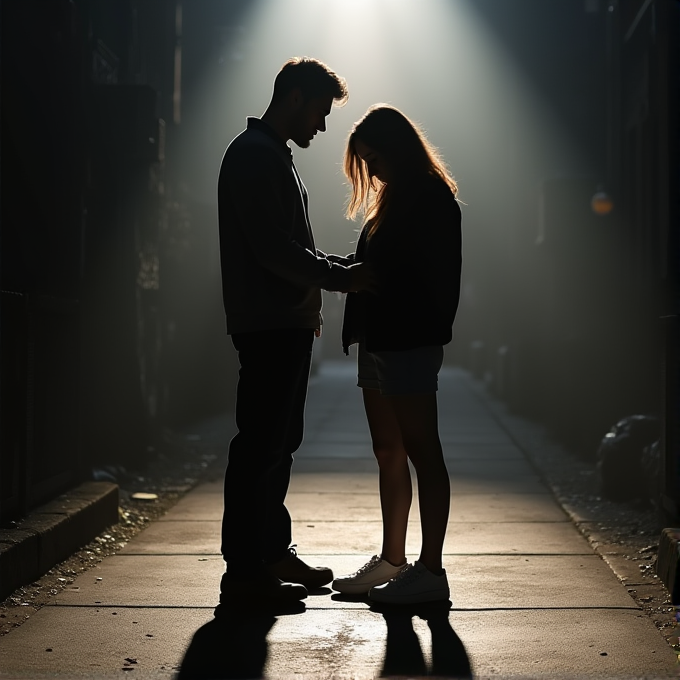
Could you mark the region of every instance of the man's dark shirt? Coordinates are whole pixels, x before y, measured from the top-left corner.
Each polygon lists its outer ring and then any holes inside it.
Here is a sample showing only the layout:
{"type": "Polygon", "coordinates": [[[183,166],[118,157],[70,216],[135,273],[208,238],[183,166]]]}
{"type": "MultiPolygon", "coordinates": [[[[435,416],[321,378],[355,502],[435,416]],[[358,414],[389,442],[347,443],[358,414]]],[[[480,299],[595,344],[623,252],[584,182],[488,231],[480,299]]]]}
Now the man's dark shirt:
{"type": "Polygon", "coordinates": [[[320,326],[321,290],[347,290],[349,286],[349,269],[328,259],[316,249],[308,214],[308,195],[294,165],[291,150],[266,123],[256,118],[249,118],[247,128],[230,143],[223,157],[218,184],[218,211],[223,294],[228,334],[287,328],[316,328],[320,326]]]}

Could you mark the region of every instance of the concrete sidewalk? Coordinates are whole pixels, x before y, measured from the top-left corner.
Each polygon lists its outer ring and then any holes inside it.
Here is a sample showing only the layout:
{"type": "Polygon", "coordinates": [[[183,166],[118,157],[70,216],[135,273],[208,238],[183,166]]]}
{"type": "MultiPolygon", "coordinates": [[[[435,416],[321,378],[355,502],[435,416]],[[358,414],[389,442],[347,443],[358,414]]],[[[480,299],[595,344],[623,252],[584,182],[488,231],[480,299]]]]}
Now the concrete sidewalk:
{"type": "MultiPolygon", "coordinates": [[[[184,664],[182,678],[295,677],[373,678],[382,675],[460,675],[468,659],[476,677],[677,677],[676,655],[614,574],[583,538],[512,438],[487,407],[465,373],[447,367],[440,376],[440,428],[452,484],[452,505],[444,558],[454,602],[450,611],[427,607],[379,612],[361,600],[342,599],[327,588],[310,595],[301,614],[266,616],[247,611],[235,613],[233,621],[215,623],[212,616],[223,566],[218,550],[222,503],[221,482],[204,483],[186,495],[168,514],[141,533],[120,552],[78,578],[74,584],[0,642],[0,678],[109,678],[114,677],[175,678],[184,664]]],[[[310,386],[306,438],[297,458],[288,504],[295,522],[294,538],[305,561],[331,566],[337,574],[353,571],[380,548],[381,527],[376,472],[353,366],[349,361],[323,364],[310,386]]],[[[420,540],[417,506],[414,502],[407,546],[410,560],[416,558],[420,540]]]]}

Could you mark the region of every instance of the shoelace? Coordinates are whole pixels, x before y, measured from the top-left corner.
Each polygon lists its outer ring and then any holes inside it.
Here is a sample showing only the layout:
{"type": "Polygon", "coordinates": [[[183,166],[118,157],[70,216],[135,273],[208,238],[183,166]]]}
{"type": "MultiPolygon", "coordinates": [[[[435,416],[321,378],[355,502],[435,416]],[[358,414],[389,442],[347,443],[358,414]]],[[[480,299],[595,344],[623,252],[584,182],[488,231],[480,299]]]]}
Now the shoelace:
{"type": "Polygon", "coordinates": [[[382,560],[380,556],[374,555],[369,561],[369,562],[361,567],[356,571],[354,575],[357,576],[368,572],[374,569],[382,560]]]}
{"type": "Polygon", "coordinates": [[[421,572],[417,569],[415,564],[409,564],[396,575],[392,580],[398,587],[404,586],[412,582],[421,572]]]}

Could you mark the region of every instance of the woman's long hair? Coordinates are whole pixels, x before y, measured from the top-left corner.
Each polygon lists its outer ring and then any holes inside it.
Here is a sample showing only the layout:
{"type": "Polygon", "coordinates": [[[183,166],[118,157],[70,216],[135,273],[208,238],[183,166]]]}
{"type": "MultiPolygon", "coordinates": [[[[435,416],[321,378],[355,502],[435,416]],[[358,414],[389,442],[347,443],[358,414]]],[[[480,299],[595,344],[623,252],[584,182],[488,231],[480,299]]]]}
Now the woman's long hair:
{"type": "Polygon", "coordinates": [[[397,108],[384,104],[375,104],[366,113],[353,127],[348,139],[343,162],[344,173],[352,186],[346,212],[347,217],[354,219],[360,213],[371,222],[368,234],[369,239],[379,227],[394,197],[407,192],[412,181],[428,176],[438,178],[447,185],[456,197],[458,190],[457,185],[435,147],[427,139],[419,127],[397,108]],[[395,179],[387,184],[374,177],[370,177],[366,164],[355,150],[357,138],[381,154],[388,164],[395,179]]]}

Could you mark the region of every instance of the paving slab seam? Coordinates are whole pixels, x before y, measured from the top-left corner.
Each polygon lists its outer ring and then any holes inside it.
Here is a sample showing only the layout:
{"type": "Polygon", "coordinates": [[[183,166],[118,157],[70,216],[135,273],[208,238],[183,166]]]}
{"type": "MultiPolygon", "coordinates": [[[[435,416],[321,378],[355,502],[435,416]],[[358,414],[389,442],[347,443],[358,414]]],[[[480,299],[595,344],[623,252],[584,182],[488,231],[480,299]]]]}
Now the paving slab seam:
{"type": "MultiPolygon", "coordinates": [[[[293,521],[296,523],[323,522],[329,524],[336,524],[381,525],[382,522],[373,520],[331,519],[320,520],[311,518],[300,518],[293,521]]],[[[511,520],[504,520],[502,524],[529,524],[544,525],[572,523],[566,517],[564,521],[550,521],[523,519],[511,520]]],[[[194,520],[170,519],[166,518],[158,521],[162,523],[172,522],[184,524],[205,524],[209,522],[217,523],[219,520],[194,520]]],[[[496,525],[500,522],[496,521],[475,520],[475,525],[496,525]]],[[[448,522],[449,525],[466,525],[470,522],[453,520],[448,522]]],[[[409,524],[418,524],[419,522],[410,520],[409,524]]]]}
{"type": "MultiPolygon", "coordinates": [[[[621,611],[642,612],[643,610],[637,606],[537,606],[515,607],[452,607],[446,611],[453,612],[508,612],[539,611],[543,612],[556,611],[582,611],[586,612],[601,611],[621,611]]],[[[173,605],[155,604],[151,605],[131,604],[67,604],[53,603],[44,606],[48,608],[83,610],[201,610],[213,612],[215,605],[173,605]]],[[[317,606],[306,604],[306,611],[321,612],[325,611],[334,612],[341,611],[350,612],[354,614],[369,613],[382,613],[368,608],[345,607],[339,606],[333,607],[317,606]]],[[[394,613],[402,613],[401,610],[395,608],[394,613]]]]}
{"type": "MultiPolygon", "coordinates": [[[[497,612],[523,612],[538,611],[543,612],[558,611],[582,611],[586,612],[601,611],[620,611],[641,612],[642,610],[636,606],[550,606],[538,606],[516,607],[452,607],[447,611],[451,613],[459,612],[472,613],[497,612]]],[[[368,612],[373,613],[382,613],[382,611],[374,611],[369,608],[361,609],[346,607],[326,607],[307,605],[306,609],[310,611],[320,612],[327,611],[350,611],[354,613],[368,612]]],[[[395,609],[393,613],[403,613],[399,609],[395,609]]],[[[197,607],[186,607],[193,609],[197,607]]]]}
{"type": "Polygon", "coordinates": [[[204,610],[213,612],[215,605],[183,605],[151,604],[147,605],[139,604],[113,604],[109,603],[103,604],[94,604],[50,603],[44,607],[46,608],[75,609],[115,609],[138,610],[153,610],[157,609],[170,610],[204,610]]]}
{"type": "MultiPolygon", "coordinates": [[[[595,551],[562,553],[554,552],[511,552],[495,551],[493,552],[446,552],[442,553],[442,557],[562,557],[567,556],[574,557],[601,556],[596,554],[595,551]]],[[[171,553],[151,552],[147,551],[141,552],[134,552],[131,550],[123,554],[117,554],[116,557],[123,558],[128,558],[144,556],[165,557],[190,556],[194,556],[197,554],[191,551],[183,552],[176,551],[171,553]]],[[[346,556],[357,557],[361,557],[365,553],[346,553],[324,552],[322,557],[342,557],[346,556]]],[[[222,555],[218,553],[201,553],[201,558],[208,560],[221,559],[222,555]]],[[[410,555],[411,558],[417,559],[417,555],[410,555]]],[[[636,584],[626,582],[625,585],[634,585],[636,584]]],[[[640,583],[636,585],[644,585],[640,583]]]]}

